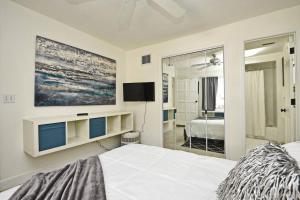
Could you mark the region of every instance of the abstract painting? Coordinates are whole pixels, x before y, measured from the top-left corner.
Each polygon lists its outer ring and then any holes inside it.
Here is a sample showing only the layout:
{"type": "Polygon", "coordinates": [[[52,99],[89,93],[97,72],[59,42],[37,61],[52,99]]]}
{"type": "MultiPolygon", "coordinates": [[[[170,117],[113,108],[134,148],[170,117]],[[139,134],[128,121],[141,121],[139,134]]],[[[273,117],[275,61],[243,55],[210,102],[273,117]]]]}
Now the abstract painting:
{"type": "Polygon", "coordinates": [[[168,74],[164,73],[163,74],[163,103],[168,103],[168,74]]]}
{"type": "Polygon", "coordinates": [[[88,105],[112,105],[116,104],[116,61],[112,59],[74,47],[39,36],[36,36],[36,43],[35,66],[35,106],[65,106],[88,105]]]}

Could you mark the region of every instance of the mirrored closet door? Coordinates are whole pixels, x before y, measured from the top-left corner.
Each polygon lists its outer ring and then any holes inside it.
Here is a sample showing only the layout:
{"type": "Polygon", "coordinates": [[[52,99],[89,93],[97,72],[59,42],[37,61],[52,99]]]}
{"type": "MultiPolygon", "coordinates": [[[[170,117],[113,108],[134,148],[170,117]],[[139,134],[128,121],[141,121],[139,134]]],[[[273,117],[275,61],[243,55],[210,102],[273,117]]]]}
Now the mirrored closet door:
{"type": "Polygon", "coordinates": [[[245,100],[246,122],[246,150],[249,150],[261,144],[269,142],[283,144],[295,141],[296,137],[295,123],[296,121],[296,93],[295,85],[296,81],[295,71],[296,67],[295,48],[295,33],[282,35],[245,42],[245,100]]]}
{"type": "Polygon", "coordinates": [[[225,144],[224,140],[225,136],[224,121],[224,82],[223,47],[174,56],[167,57],[162,60],[163,74],[162,73],[163,89],[163,117],[164,147],[167,148],[183,150],[203,155],[207,155],[219,157],[225,157],[225,144]]]}

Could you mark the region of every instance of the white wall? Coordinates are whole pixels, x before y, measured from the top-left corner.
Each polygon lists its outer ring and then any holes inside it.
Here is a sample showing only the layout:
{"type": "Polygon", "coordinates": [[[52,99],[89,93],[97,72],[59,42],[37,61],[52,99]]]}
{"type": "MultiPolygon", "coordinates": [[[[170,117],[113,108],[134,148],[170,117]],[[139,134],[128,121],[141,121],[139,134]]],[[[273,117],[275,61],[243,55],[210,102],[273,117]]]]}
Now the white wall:
{"type": "MultiPolygon", "coordinates": [[[[163,142],[162,131],[162,99],[161,58],[171,55],[184,53],[198,50],[221,45],[224,45],[225,91],[225,108],[226,154],[228,159],[238,159],[245,151],[245,127],[244,96],[244,41],[269,36],[290,32],[297,31],[297,38],[300,38],[300,6],[296,7],[245,20],[203,32],[153,45],[148,46],[129,51],[126,58],[127,65],[126,76],[127,81],[156,81],[156,101],[149,106],[146,127],[145,131],[142,136],[142,142],[148,144],[162,146],[163,142]],[[140,57],[147,54],[152,54],[152,64],[145,67],[140,65],[140,57]]],[[[128,105],[128,108],[132,108],[135,112],[137,118],[141,118],[143,113],[142,106],[128,105]]],[[[300,88],[300,81],[298,78],[297,83],[298,88],[300,88]]],[[[141,120],[136,120],[137,125],[141,124],[141,120]]],[[[299,102],[300,96],[298,91],[297,101],[299,102]]],[[[300,49],[299,42],[296,49],[300,49]]],[[[296,57],[300,58],[299,51],[296,57]]],[[[298,69],[298,77],[300,77],[298,69]]],[[[300,116],[300,112],[296,113],[300,116]]]]}
{"type": "MultiPolygon", "coordinates": [[[[41,157],[37,158],[32,158],[23,152],[22,118],[29,116],[33,116],[67,114],[74,114],[80,112],[97,112],[123,109],[121,85],[125,77],[125,52],[122,50],[103,41],[101,41],[75,29],[6,0],[0,0],[0,95],[7,94],[12,94],[16,95],[16,104],[0,104],[0,189],[12,185],[22,180],[37,171],[63,165],[64,163],[102,151],[96,144],[89,144],[41,157]],[[40,108],[34,107],[34,81],[35,39],[36,35],[42,36],[93,52],[117,60],[117,105],[113,106],[87,106],[65,107],[48,107],[40,108]]],[[[119,144],[119,138],[108,139],[104,144],[108,146],[115,146],[119,144]]]]}

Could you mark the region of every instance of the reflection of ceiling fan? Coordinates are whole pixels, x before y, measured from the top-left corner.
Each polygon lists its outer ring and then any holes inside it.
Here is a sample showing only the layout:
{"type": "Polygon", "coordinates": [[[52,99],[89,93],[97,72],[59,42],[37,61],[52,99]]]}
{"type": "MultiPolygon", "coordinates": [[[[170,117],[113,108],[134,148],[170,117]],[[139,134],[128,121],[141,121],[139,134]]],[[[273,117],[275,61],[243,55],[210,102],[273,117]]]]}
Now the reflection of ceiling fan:
{"type": "MultiPolygon", "coordinates": [[[[185,14],[186,10],[178,5],[178,3],[174,0],[147,0],[149,6],[150,6],[165,16],[169,18],[171,18],[171,20],[178,20],[182,18],[185,14]]],[[[136,7],[136,2],[139,0],[122,0],[122,6],[118,19],[118,25],[120,30],[125,30],[129,28],[131,21],[133,15],[136,7]]],[[[92,1],[97,1],[95,0],[65,0],[71,4],[79,5],[80,4],[92,1]]]]}
{"type": "Polygon", "coordinates": [[[208,60],[210,61],[205,63],[195,64],[194,64],[190,66],[198,69],[202,69],[212,66],[220,65],[222,63],[220,59],[218,58],[217,58],[216,54],[212,54],[212,57],[208,60]]]}

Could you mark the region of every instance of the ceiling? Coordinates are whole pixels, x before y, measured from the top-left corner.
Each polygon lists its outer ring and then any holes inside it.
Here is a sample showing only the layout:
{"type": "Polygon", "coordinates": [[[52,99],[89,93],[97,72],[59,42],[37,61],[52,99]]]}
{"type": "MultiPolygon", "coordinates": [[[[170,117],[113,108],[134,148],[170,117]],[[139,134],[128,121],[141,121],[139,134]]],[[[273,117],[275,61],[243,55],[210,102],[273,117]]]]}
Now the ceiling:
{"type": "Polygon", "coordinates": [[[118,22],[118,14],[121,8],[122,0],[97,0],[91,1],[78,5],[67,3],[67,0],[11,0],[17,3],[85,32],[96,37],[107,41],[119,47],[127,50],[159,42],[194,33],[237,21],[256,16],[277,10],[294,6],[300,4],[300,0],[175,0],[178,4],[186,10],[186,14],[184,18],[179,21],[175,22],[171,20],[156,10],[148,4],[147,0],[137,0],[137,4],[132,19],[129,29],[124,31],[120,31],[117,26],[118,22]]]}
{"type": "Polygon", "coordinates": [[[245,44],[245,51],[246,57],[251,57],[256,56],[274,53],[281,52],[283,52],[283,50],[286,44],[289,42],[289,38],[294,36],[294,34],[293,33],[285,35],[272,37],[258,40],[254,41],[250,41],[246,43],[245,44]]]}

